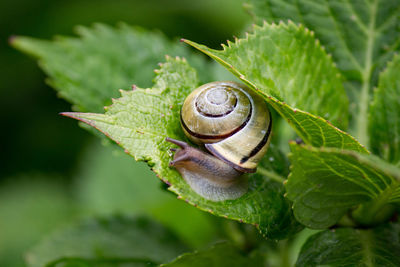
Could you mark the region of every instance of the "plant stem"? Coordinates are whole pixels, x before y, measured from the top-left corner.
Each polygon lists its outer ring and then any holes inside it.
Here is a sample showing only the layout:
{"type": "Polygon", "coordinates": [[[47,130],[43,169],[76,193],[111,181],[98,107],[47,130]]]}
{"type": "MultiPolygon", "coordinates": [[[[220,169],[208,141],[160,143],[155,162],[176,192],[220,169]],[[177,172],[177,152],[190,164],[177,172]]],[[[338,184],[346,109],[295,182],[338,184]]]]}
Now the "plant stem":
{"type": "Polygon", "coordinates": [[[289,255],[289,245],[288,240],[280,240],[278,244],[280,255],[281,263],[280,261],[280,266],[283,267],[291,267],[289,255]]]}
{"type": "Polygon", "coordinates": [[[363,246],[363,259],[365,263],[365,266],[370,267],[376,266],[374,264],[374,261],[371,256],[372,255],[372,251],[371,244],[373,243],[373,239],[371,235],[371,231],[362,231],[360,236],[361,242],[361,243],[363,246]]]}
{"type": "Polygon", "coordinates": [[[374,42],[375,34],[377,4],[378,0],[376,0],[372,3],[371,10],[371,19],[368,27],[367,36],[367,45],[365,57],[365,65],[364,70],[362,74],[362,86],[361,90],[360,99],[359,113],[357,118],[356,127],[356,131],[359,142],[364,145],[368,148],[369,144],[368,129],[368,118],[369,96],[371,86],[370,84],[372,72],[372,59],[374,42]]]}
{"type": "Polygon", "coordinates": [[[280,183],[283,183],[286,179],[282,176],[273,171],[271,171],[259,166],[258,168],[257,166],[257,172],[267,177],[280,183]]]}
{"type": "Polygon", "coordinates": [[[396,182],[394,185],[388,187],[380,194],[378,198],[366,203],[361,205],[352,213],[352,217],[360,224],[366,226],[370,226],[381,223],[387,220],[392,216],[395,209],[393,205],[389,204],[388,205],[390,197],[396,189],[398,185],[396,182]]]}
{"type": "Polygon", "coordinates": [[[340,227],[355,227],[356,225],[356,224],[349,215],[350,214],[345,214],[336,225],[340,227]]]}

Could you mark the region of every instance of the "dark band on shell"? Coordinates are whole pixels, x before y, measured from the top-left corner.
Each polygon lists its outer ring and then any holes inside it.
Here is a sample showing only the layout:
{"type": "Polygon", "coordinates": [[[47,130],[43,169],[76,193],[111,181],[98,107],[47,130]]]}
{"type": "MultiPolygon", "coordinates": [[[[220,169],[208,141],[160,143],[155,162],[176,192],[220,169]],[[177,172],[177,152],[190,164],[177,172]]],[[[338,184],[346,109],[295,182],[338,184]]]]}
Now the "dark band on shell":
{"type": "MultiPolygon", "coordinates": [[[[262,140],[257,145],[250,153],[248,156],[244,156],[240,161],[240,163],[244,163],[252,157],[254,156],[268,143],[272,128],[272,119],[271,122],[269,124],[268,129],[262,140]]],[[[270,117],[271,117],[270,111],[269,113],[270,117]]]]}

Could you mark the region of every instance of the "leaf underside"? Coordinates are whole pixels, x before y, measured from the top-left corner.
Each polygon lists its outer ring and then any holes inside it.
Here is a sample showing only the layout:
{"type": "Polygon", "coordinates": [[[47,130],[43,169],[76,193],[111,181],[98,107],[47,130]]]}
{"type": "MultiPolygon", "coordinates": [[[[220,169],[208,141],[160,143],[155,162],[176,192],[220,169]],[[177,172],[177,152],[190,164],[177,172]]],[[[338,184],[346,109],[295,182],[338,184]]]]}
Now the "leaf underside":
{"type": "Polygon", "coordinates": [[[345,228],[331,230],[327,230],[318,233],[310,237],[303,246],[295,266],[338,266],[342,267],[347,266],[386,266],[391,267],[400,266],[400,225],[395,223],[380,226],[374,229],[364,230],[345,228]]]}
{"type": "Polygon", "coordinates": [[[289,203],[282,195],[282,184],[272,181],[259,174],[249,175],[249,191],[239,199],[220,202],[209,201],[199,196],[189,187],[176,170],[167,166],[172,158],[170,150],[173,145],[165,141],[166,136],[180,140],[186,139],[180,125],[179,118],[180,108],[185,98],[192,90],[198,86],[198,81],[195,70],[191,68],[185,60],[168,58],[166,63],[162,64],[155,81],[153,89],[144,89],[136,88],[130,91],[121,91],[122,97],[114,100],[113,105],[106,108],[106,114],[82,113],[66,113],[65,115],[78,119],[90,125],[104,133],[124,148],[127,153],[134,156],[136,160],[146,161],[160,178],[166,183],[170,185],[169,190],[177,193],[178,197],[199,208],[217,215],[256,225],[264,235],[273,238],[282,238],[299,230],[299,226],[295,221],[291,212],[289,203]]]}

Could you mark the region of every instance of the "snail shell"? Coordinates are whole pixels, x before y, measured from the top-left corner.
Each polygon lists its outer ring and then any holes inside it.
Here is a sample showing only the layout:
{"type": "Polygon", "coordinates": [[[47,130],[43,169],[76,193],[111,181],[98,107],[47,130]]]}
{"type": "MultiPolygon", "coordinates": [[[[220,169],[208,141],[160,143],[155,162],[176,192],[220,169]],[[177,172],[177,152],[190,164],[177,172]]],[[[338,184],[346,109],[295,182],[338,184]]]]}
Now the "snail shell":
{"type": "Polygon", "coordinates": [[[244,85],[234,82],[213,82],[201,86],[192,92],[185,100],[181,110],[181,125],[187,137],[196,144],[203,145],[209,153],[193,148],[184,142],[167,138],[167,140],[181,147],[174,155],[174,159],[169,165],[175,167],[195,192],[207,199],[215,201],[240,198],[247,190],[247,176],[242,174],[255,172],[258,163],[264,155],[269,143],[272,125],[270,113],[264,99],[244,85]]]}

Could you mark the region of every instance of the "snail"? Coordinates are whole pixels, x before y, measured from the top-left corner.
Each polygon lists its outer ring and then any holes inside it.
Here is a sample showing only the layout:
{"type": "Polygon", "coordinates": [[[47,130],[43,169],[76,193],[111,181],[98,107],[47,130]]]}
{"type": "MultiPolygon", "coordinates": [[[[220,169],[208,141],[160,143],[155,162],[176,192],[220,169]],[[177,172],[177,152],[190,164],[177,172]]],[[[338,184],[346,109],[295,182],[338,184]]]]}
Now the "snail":
{"type": "Polygon", "coordinates": [[[170,149],[176,153],[169,165],[177,169],[184,179],[195,192],[204,198],[213,201],[220,201],[237,199],[247,192],[248,186],[246,173],[256,172],[257,165],[266,152],[270,139],[272,123],[271,116],[266,103],[263,98],[246,86],[235,82],[224,81],[207,83],[194,90],[185,100],[181,109],[180,118],[182,128],[185,134],[192,142],[204,147],[204,151],[193,147],[182,141],[166,138],[167,141],[177,145],[181,149],[170,149]]]}

